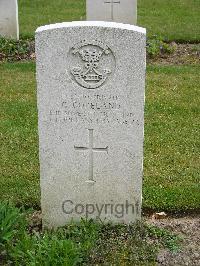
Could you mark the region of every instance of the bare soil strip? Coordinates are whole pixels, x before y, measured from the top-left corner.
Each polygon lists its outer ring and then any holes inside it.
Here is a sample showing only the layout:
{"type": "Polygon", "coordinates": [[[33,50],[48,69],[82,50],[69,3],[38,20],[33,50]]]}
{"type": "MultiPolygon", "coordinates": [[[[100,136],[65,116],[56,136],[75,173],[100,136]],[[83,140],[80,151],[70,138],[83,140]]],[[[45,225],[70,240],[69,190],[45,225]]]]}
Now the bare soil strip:
{"type": "MultiPolygon", "coordinates": [[[[147,57],[147,63],[151,64],[160,65],[173,65],[194,64],[200,64],[200,43],[198,44],[177,44],[174,42],[170,43],[174,48],[174,52],[170,54],[164,53],[166,54],[160,54],[153,58],[151,58],[147,57]]],[[[27,52],[25,53],[20,53],[17,49],[14,53],[10,53],[6,54],[1,51],[0,52],[0,62],[9,61],[7,62],[18,61],[24,61],[35,60],[35,45],[34,40],[30,41],[28,45],[27,52]]]]}
{"type": "Polygon", "coordinates": [[[158,265],[186,265],[192,266],[194,265],[199,266],[200,264],[200,216],[192,217],[188,216],[183,218],[175,219],[177,218],[168,218],[159,220],[151,219],[146,220],[147,223],[153,225],[163,228],[167,229],[172,232],[181,237],[182,241],[181,245],[181,249],[177,252],[173,253],[166,249],[160,250],[159,254],[157,258],[158,265]]]}

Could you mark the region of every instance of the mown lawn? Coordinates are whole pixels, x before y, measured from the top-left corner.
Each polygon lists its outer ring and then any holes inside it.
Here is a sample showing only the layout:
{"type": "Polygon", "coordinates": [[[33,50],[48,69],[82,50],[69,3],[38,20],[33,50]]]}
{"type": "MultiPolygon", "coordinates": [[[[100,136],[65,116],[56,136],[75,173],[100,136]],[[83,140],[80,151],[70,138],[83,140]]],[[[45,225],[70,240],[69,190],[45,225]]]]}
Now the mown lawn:
{"type": "Polygon", "coordinates": [[[150,66],[147,72],[146,103],[145,122],[145,149],[144,172],[144,207],[162,210],[173,210],[180,211],[186,209],[200,208],[200,141],[199,137],[200,131],[200,93],[199,89],[200,79],[199,73],[200,69],[199,65],[196,66],[160,66],[156,67],[150,66]]]}
{"type": "MultiPolygon", "coordinates": [[[[200,66],[162,66],[156,67],[152,66],[148,67],[147,76],[145,128],[145,147],[143,201],[143,207],[158,210],[178,211],[199,208],[200,204],[199,169],[200,162],[199,151],[200,147],[199,136],[199,132],[200,94],[199,90],[200,78],[199,76],[200,66]]],[[[0,65],[0,70],[1,76],[0,81],[1,131],[1,151],[0,196],[0,200],[6,199],[10,199],[16,204],[34,207],[39,207],[40,203],[38,147],[37,124],[36,97],[35,63],[16,63],[10,64],[6,63],[0,65]]]]}
{"type": "Polygon", "coordinates": [[[160,35],[164,38],[170,40],[176,40],[182,42],[189,41],[193,42],[196,41],[200,41],[200,26],[199,28],[200,20],[200,0],[138,0],[138,24],[147,28],[147,32],[150,36],[154,34],[156,35],[160,35]]]}
{"type": "MultiPolygon", "coordinates": [[[[200,23],[200,1],[198,0],[138,0],[138,25],[146,27],[149,36],[156,34],[161,36],[169,40],[190,41],[200,41],[200,29],[199,25],[200,23]]],[[[20,31],[21,37],[28,37],[33,36],[37,27],[42,25],[66,21],[85,20],[85,0],[36,0],[32,1],[28,0],[19,0],[19,11],[20,31]]]]}

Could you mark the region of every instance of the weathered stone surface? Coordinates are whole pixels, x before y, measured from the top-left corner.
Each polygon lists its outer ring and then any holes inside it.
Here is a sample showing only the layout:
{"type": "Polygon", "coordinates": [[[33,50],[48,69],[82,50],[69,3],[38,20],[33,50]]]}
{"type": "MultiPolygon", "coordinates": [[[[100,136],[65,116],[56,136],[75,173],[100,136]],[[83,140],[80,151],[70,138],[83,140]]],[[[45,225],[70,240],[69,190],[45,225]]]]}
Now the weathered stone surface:
{"type": "Polygon", "coordinates": [[[36,45],[38,96],[40,164],[43,220],[44,226],[54,227],[63,225],[72,219],[78,220],[82,217],[94,218],[99,217],[103,220],[128,223],[140,218],[141,213],[143,149],[144,105],[145,70],[145,52],[146,36],[145,29],[129,25],[107,22],[73,22],[45,26],[37,29],[36,34],[36,45]]]}
{"type": "Polygon", "coordinates": [[[7,38],[12,38],[18,40],[19,38],[19,34],[18,15],[18,5],[17,0],[0,0],[0,35],[7,38]]]}
{"type": "Polygon", "coordinates": [[[87,6],[86,4],[87,14],[87,20],[92,21],[112,21],[136,25],[137,23],[137,0],[87,0],[87,6]]]}

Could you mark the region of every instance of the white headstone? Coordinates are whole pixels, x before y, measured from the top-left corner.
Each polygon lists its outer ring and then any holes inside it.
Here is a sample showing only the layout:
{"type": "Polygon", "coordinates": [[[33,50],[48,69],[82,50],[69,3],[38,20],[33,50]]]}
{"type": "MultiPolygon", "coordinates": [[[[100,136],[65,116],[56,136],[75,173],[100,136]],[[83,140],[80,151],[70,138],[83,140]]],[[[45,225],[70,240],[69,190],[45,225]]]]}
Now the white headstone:
{"type": "Polygon", "coordinates": [[[71,22],[44,26],[37,29],[36,34],[36,47],[38,94],[39,135],[41,190],[41,202],[43,214],[43,226],[54,227],[64,225],[72,219],[77,220],[81,217],[96,218],[109,221],[130,223],[140,218],[141,212],[143,153],[144,101],[145,75],[145,56],[146,34],[145,29],[125,24],[106,22],[71,22]]]}
{"type": "Polygon", "coordinates": [[[136,25],[137,23],[137,0],[87,0],[86,8],[87,18],[88,21],[111,21],[123,23],[136,25]]]}
{"type": "Polygon", "coordinates": [[[18,15],[18,5],[17,0],[0,0],[0,36],[7,38],[10,38],[18,40],[19,38],[19,34],[18,15]]]}

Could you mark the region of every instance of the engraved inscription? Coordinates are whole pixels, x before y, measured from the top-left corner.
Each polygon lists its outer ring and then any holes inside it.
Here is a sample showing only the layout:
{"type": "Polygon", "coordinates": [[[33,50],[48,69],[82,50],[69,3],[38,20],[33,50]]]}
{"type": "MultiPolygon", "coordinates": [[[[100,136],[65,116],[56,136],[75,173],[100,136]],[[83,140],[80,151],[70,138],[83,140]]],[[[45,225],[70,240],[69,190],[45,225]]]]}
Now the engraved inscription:
{"type": "Polygon", "coordinates": [[[101,42],[97,40],[89,41],[84,40],[72,47],[70,51],[70,68],[69,72],[70,72],[73,79],[75,81],[81,86],[88,89],[95,89],[99,87],[105,83],[110,76],[114,73],[115,65],[115,59],[113,53],[109,47],[101,42]]]}
{"type": "Polygon", "coordinates": [[[85,123],[91,128],[96,125],[102,124],[106,125],[111,123],[117,125],[122,125],[126,126],[135,125],[139,125],[140,118],[135,114],[134,109],[128,110],[124,105],[120,95],[114,94],[108,94],[108,95],[96,93],[96,90],[89,93],[91,94],[83,93],[74,93],[63,98],[59,105],[56,107],[50,107],[49,112],[49,121],[52,122],[65,124],[70,123],[85,123]]]}
{"type": "Polygon", "coordinates": [[[93,170],[94,166],[92,165],[94,165],[94,161],[93,152],[107,152],[108,154],[108,146],[104,148],[97,148],[93,147],[93,129],[88,129],[89,131],[89,147],[80,147],[74,146],[75,150],[81,151],[88,150],[89,152],[89,178],[86,182],[92,183],[96,182],[94,180],[94,175],[93,170]]]}
{"type": "Polygon", "coordinates": [[[111,19],[113,22],[114,18],[114,5],[116,4],[120,4],[120,1],[114,0],[109,0],[107,1],[108,0],[104,1],[104,4],[110,4],[111,6],[111,19]]]}

